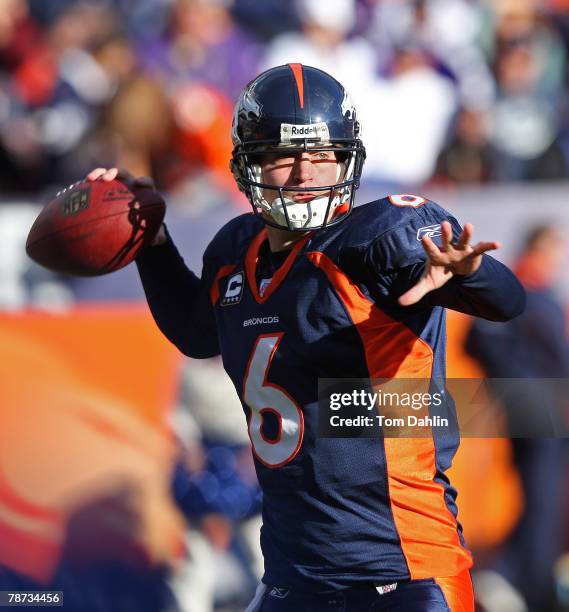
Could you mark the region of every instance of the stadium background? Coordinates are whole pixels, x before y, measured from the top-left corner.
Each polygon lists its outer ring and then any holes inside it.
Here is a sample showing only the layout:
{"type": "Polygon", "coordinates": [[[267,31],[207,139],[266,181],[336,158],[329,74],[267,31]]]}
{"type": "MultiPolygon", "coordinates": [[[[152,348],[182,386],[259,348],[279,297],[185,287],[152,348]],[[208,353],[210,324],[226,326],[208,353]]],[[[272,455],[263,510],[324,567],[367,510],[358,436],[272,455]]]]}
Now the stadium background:
{"type": "MultiPolygon", "coordinates": [[[[475,223],[477,237],[500,240],[505,246],[496,256],[512,265],[526,233],[536,224],[551,224],[566,241],[569,162],[568,80],[569,4],[566,0],[263,0],[125,0],[80,2],[71,0],[0,0],[0,415],[0,586],[61,586],[80,610],[174,610],[173,592],[182,611],[240,610],[252,593],[260,568],[257,538],[260,496],[254,481],[242,412],[216,360],[203,363],[186,360],[159,334],[146,309],[134,266],[98,279],[63,278],[37,267],[24,256],[25,235],[39,210],[57,190],[98,166],[124,166],[136,175],[152,175],[169,203],[166,221],[187,262],[198,271],[202,250],[223,222],[249,208],[228,173],[232,103],[241,88],[262,69],[296,60],[328,70],[349,88],[361,113],[368,156],[359,203],[390,193],[419,193],[440,202],[461,220],[475,223]]],[[[462,445],[451,474],[459,491],[460,518],[480,569],[512,532],[525,504],[509,440],[469,440],[462,445]]],[[[457,377],[482,376],[481,366],[465,354],[463,344],[471,321],[449,312],[448,374],[457,377]]],[[[556,570],[559,605],[568,605],[569,569],[561,560],[556,570]]],[[[559,300],[569,297],[569,275],[565,269],[558,280],[559,300]]],[[[566,535],[561,529],[556,537],[565,549],[566,535]]],[[[501,611],[522,609],[503,603],[501,611]]]]}

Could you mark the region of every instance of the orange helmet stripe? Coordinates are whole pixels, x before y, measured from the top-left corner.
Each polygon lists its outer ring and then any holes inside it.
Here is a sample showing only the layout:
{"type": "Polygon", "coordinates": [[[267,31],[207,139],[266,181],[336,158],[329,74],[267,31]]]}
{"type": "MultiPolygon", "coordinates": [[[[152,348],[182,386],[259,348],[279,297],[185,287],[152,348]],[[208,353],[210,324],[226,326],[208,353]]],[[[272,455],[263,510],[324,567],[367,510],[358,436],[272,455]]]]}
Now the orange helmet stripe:
{"type": "Polygon", "coordinates": [[[288,64],[293,73],[296,82],[299,98],[300,104],[300,108],[304,108],[304,92],[303,75],[302,64],[297,63],[293,64],[288,64]]]}

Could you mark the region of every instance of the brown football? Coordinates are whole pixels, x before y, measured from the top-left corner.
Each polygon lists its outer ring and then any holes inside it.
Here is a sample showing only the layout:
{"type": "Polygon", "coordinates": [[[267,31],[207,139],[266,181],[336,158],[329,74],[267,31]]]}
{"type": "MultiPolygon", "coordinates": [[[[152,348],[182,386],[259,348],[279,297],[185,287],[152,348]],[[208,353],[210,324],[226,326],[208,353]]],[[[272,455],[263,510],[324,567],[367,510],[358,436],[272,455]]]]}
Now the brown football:
{"type": "Polygon", "coordinates": [[[165,203],[155,191],[145,188],[136,189],[136,195],[123,183],[117,180],[107,182],[99,180],[78,182],[58,193],[56,197],[43,208],[29,232],[26,244],[27,254],[39,264],[54,271],[79,276],[96,276],[106,274],[124,267],[134,259],[141,249],[152,241],[162,223],[165,212],[165,203]]]}

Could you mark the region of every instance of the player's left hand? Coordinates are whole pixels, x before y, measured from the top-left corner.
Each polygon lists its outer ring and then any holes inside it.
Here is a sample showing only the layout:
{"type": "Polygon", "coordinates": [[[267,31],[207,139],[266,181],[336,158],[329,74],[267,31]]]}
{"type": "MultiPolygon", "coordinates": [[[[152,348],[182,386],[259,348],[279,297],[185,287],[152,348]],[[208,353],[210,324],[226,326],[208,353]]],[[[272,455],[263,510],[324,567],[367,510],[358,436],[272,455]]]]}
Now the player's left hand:
{"type": "Polygon", "coordinates": [[[469,275],[475,273],[481,264],[483,253],[500,248],[500,243],[482,241],[473,246],[470,243],[474,228],[472,224],[466,223],[456,243],[452,241],[452,227],[448,221],[443,221],[441,225],[442,237],[442,244],[440,248],[426,235],[421,238],[422,245],[427,255],[427,261],[424,273],[419,281],[399,298],[399,303],[405,307],[416,303],[428,293],[441,287],[456,275],[469,275]]]}

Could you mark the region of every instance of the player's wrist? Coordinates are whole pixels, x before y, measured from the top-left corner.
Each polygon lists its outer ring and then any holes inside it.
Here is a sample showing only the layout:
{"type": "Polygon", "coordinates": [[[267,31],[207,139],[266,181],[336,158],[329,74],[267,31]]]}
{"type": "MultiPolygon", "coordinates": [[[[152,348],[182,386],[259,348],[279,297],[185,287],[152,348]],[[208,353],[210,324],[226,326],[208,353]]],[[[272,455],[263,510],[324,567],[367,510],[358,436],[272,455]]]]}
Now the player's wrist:
{"type": "Polygon", "coordinates": [[[153,239],[147,247],[152,247],[164,245],[168,239],[164,223],[163,225],[162,223],[153,239]]]}
{"type": "Polygon", "coordinates": [[[478,256],[475,261],[465,262],[461,262],[454,266],[452,270],[454,275],[465,278],[474,275],[479,269],[481,265],[482,261],[482,256],[478,256]]]}

